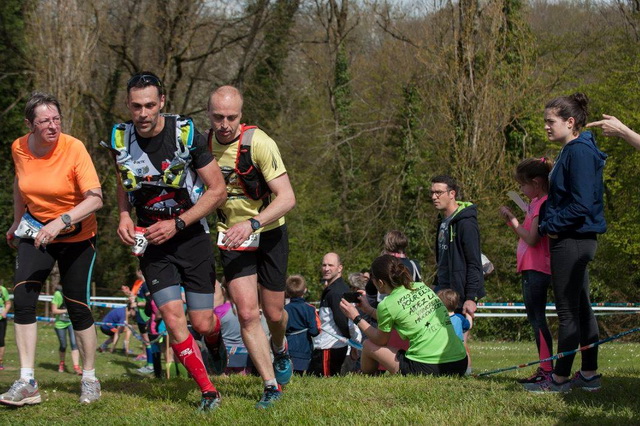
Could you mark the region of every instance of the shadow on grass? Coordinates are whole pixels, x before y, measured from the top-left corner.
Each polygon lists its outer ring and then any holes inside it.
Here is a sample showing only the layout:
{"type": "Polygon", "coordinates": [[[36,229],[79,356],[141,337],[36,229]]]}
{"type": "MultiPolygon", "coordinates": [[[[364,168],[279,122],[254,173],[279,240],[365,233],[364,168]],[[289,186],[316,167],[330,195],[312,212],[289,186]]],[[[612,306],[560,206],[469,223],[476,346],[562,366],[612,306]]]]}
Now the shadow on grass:
{"type": "MultiPolygon", "coordinates": [[[[199,402],[199,390],[195,381],[188,377],[178,377],[169,379],[150,376],[144,376],[133,371],[129,374],[118,377],[100,379],[103,397],[105,392],[121,396],[142,398],[155,403],[162,401],[182,401],[187,404],[197,406],[199,402]]],[[[241,376],[235,377],[209,376],[224,398],[238,398],[252,400],[258,400],[262,393],[262,385],[259,379],[248,381],[241,376]]],[[[78,393],[78,382],[56,382],[55,384],[60,391],[74,394],[78,393]]],[[[127,363],[123,361],[113,361],[113,364],[123,364],[127,369],[127,363]]],[[[136,364],[130,364],[137,368],[136,364]]]]}
{"type": "Polygon", "coordinates": [[[57,372],[59,364],[56,364],[48,362],[40,362],[39,364],[38,362],[38,367],[47,370],[55,371],[57,372]]]}
{"type": "Polygon", "coordinates": [[[637,422],[638,398],[638,389],[640,385],[640,379],[632,377],[608,376],[604,375],[602,381],[602,388],[596,392],[590,392],[575,388],[572,392],[563,396],[565,402],[569,407],[568,412],[559,418],[560,423],[572,423],[587,424],[600,423],[605,418],[607,423],[618,424],[637,422]],[[591,408],[590,413],[602,412],[602,415],[585,414],[585,407],[591,408]],[[629,414],[624,416],[625,412],[629,414]]]}
{"type": "MultiPolygon", "coordinates": [[[[566,409],[561,412],[555,413],[559,424],[631,424],[637,422],[638,399],[637,394],[640,387],[640,379],[636,377],[613,375],[604,375],[602,381],[602,387],[599,391],[591,392],[580,389],[574,389],[569,393],[555,395],[564,401],[566,409]]],[[[513,377],[501,377],[497,376],[477,378],[478,382],[490,383],[492,382],[506,387],[509,391],[526,393],[513,377]]],[[[550,414],[544,408],[533,410],[542,417],[550,414]]],[[[531,394],[543,397],[543,395],[531,394]]]]}
{"type": "Polygon", "coordinates": [[[119,366],[125,369],[126,373],[130,373],[134,374],[136,369],[140,368],[141,366],[142,365],[137,364],[132,360],[124,359],[126,360],[113,360],[112,359],[111,364],[118,366],[119,366]]]}

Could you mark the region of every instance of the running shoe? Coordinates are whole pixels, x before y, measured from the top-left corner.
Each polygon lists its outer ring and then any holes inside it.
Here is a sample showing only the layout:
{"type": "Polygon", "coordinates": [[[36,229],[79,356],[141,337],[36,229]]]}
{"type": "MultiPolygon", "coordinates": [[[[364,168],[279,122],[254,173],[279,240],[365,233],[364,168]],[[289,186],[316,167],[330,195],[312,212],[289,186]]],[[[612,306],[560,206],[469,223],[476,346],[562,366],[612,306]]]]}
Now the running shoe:
{"type": "Polygon", "coordinates": [[[147,358],[146,354],[142,353],[138,355],[137,355],[134,361],[146,361],[147,359],[147,358]]]}
{"type": "Polygon", "coordinates": [[[0,371],[4,370],[5,369],[2,363],[0,363],[0,371]]]}
{"type": "Polygon", "coordinates": [[[551,372],[547,372],[538,367],[535,373],[529,377],[521,379],[518,379],[517,382],[521,384],[534,383],[538,383],[542,381],[549,380],[551,375],[551,372]]]}
{"type": "Polygon", "coordinates": [[[203,339],[205,344],[207,348],[209,364],[215,375],[219,375],[223,374],[227,365],[227,350],[221,335],[220,333],[216,343],[209,343],[206,338],[203,339]]]}
{"type": "Polygon", "coordinates": [[[59,374],[60,373],[64,373],[65,371],[65,365],[64,361],[60,361],[58,369],[59,374]]]}
{"type": "Polygon", "coordinates": [[[80,403],[84,404],[88,404],[96,401],[100,398],[101,394],[101,386],[99,380],[81,380],[81,388],[80,403]]]}
{"type": "Polygon", "coordinates": [[[267,409],[274,405],[276,401],[280,399],[283,394],[282,389],[280,385],[276,386],[267,386],[264,388],[264,392],[262,397],[256,405],[256,409],[267,409]]]}
{"type": "Polygon", "coordinates": [[[139,368],[136,370],[138,373],[146,375],[154,373],[154,370],[153,365],[146,365],[143,367],[139,368]]]}
{"type": "Polygon", "coordinates": [[[7,392],[0,395],[0,403],[2,404],[15,406],[32,405],[41,403],[41,398],[37,382],[33,379],[27,381],[20,379],[15,381],[7,392]]]}
{"type": "Polygon", "coordinates": [[[83,372],[82,373],[82,368],[78,365],[74,365],[73,368],[76,375],[78,375],[82,376],[83,372]]]}
{"type": "Polygon", "coordinates": [[[537,393],[567,393],[571,391],[571,382],[572,381],[568,380],[562,383],[557,383],[550,375],[548,380],[541,381],[536,383],[527,383],[523,384],[524,389],[530,392],[537,393]]]}
{"type": "Polygon", "coordinates": [[[602,375],[596,375],[588,379],[582,375],[581,371],[577,371],[574,376],[571,380],[571,388],[579,388],[588,391],[592,392],[597,391],[601,388],[601,379],[602,375]]]}
{"type": "Polygon", "coordinates": [[[216,409],[220,406],[221,402],[221,397],[219,392],[208,392],[202,394],[201,401],[197,411],[202,412],[207,412],[212,411],[216,409]]]}
{"type": "Polygon", "coordinates": [[[107,348],[102,345],[100,345],[97,349],[98,352],[103,353],[108,350],[107,349],[107,348]]]}
{"type": "MultiPolygon", "coordinates": [[[[293,368],[291,359],[288,350],[288,344],[285,338],[285,348],[283,352],[279,353],[274,352],[274,356],[273,365],[276,380],[279,385],[285,385],[289,383],[291,379],[293,372],[293,368]]],[[[272,347],[273,350],[273,344],[272,347]]]]}

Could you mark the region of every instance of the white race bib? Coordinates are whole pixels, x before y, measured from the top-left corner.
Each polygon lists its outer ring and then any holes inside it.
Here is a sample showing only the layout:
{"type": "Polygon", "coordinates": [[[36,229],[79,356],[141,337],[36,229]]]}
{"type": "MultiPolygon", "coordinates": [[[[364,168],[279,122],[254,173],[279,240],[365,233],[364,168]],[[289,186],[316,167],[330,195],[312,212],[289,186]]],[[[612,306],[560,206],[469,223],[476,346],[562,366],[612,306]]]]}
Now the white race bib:
{"type": "Polygon", "coordinates": [[[26,211],[20,222],[18,227],[14,233],[17,238],[26,238],[35,239],[39,231],[44,225],[33,217],[26,211]]]}
{"type": "Polygon", "coordinates": [[[245,251],[254,251],[258,249],[259,245],[260,238],[260,234],[252,233],[239,247],[235,248],[230,248],[223,243],[223,241],[225,234],[219,231],[218,235],[217,246],[222,250],[245,251]]]}

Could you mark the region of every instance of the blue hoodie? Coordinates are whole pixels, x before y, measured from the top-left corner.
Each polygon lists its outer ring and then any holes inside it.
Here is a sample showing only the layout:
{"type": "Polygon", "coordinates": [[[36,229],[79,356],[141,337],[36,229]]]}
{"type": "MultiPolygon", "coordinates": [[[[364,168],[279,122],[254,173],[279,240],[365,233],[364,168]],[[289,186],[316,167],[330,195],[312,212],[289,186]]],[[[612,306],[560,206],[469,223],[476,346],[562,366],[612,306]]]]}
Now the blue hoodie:
{"type": "Polygon", "coordinates": [[[606,232],[606,224],[604,214],[603,194],[604,190],[603,179],[603,171],[606,161],[607,155],[598,149],[594,138],[591,132],[585,131],[562,148],[549,177],[549,192],[546,204],[546,213],[539,226],[540,234],[557,234],[572,235],[590,233],[600,234],[606,232]]]}

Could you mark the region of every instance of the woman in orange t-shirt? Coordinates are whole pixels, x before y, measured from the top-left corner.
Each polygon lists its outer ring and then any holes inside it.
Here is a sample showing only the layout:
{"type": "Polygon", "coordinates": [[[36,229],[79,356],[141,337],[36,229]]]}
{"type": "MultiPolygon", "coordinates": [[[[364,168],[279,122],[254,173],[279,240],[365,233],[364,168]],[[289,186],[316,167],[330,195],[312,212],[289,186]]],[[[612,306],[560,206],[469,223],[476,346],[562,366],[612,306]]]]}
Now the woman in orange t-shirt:
{"type": "Polygon", "coordinates": [[[17,252],[14,286],[15,336],[21,363],[20,376],[8,391],[0,395],[0,404],[18,406],[41,403],[41,398],[34,372],[37,334],[36,305],[44,282],[57,261],[60,270],[63,296],[83,360],[80,403],[91,403],[100,397],[100,384],[95,375],[94,363],[97,341],[88,299],[91,273],[95,258],[96,221],[94,212],[102,207],[102,192],[96,171],[83,142],[61,132],[61,114],[59,101],[51,95],[35,92],[27,102],[25,110],[25,123],[31,132],[13,142],[12,150],[15,172],[13,191],[14,207],[14,221],[6,235],[7,241],[17,252]]]}

